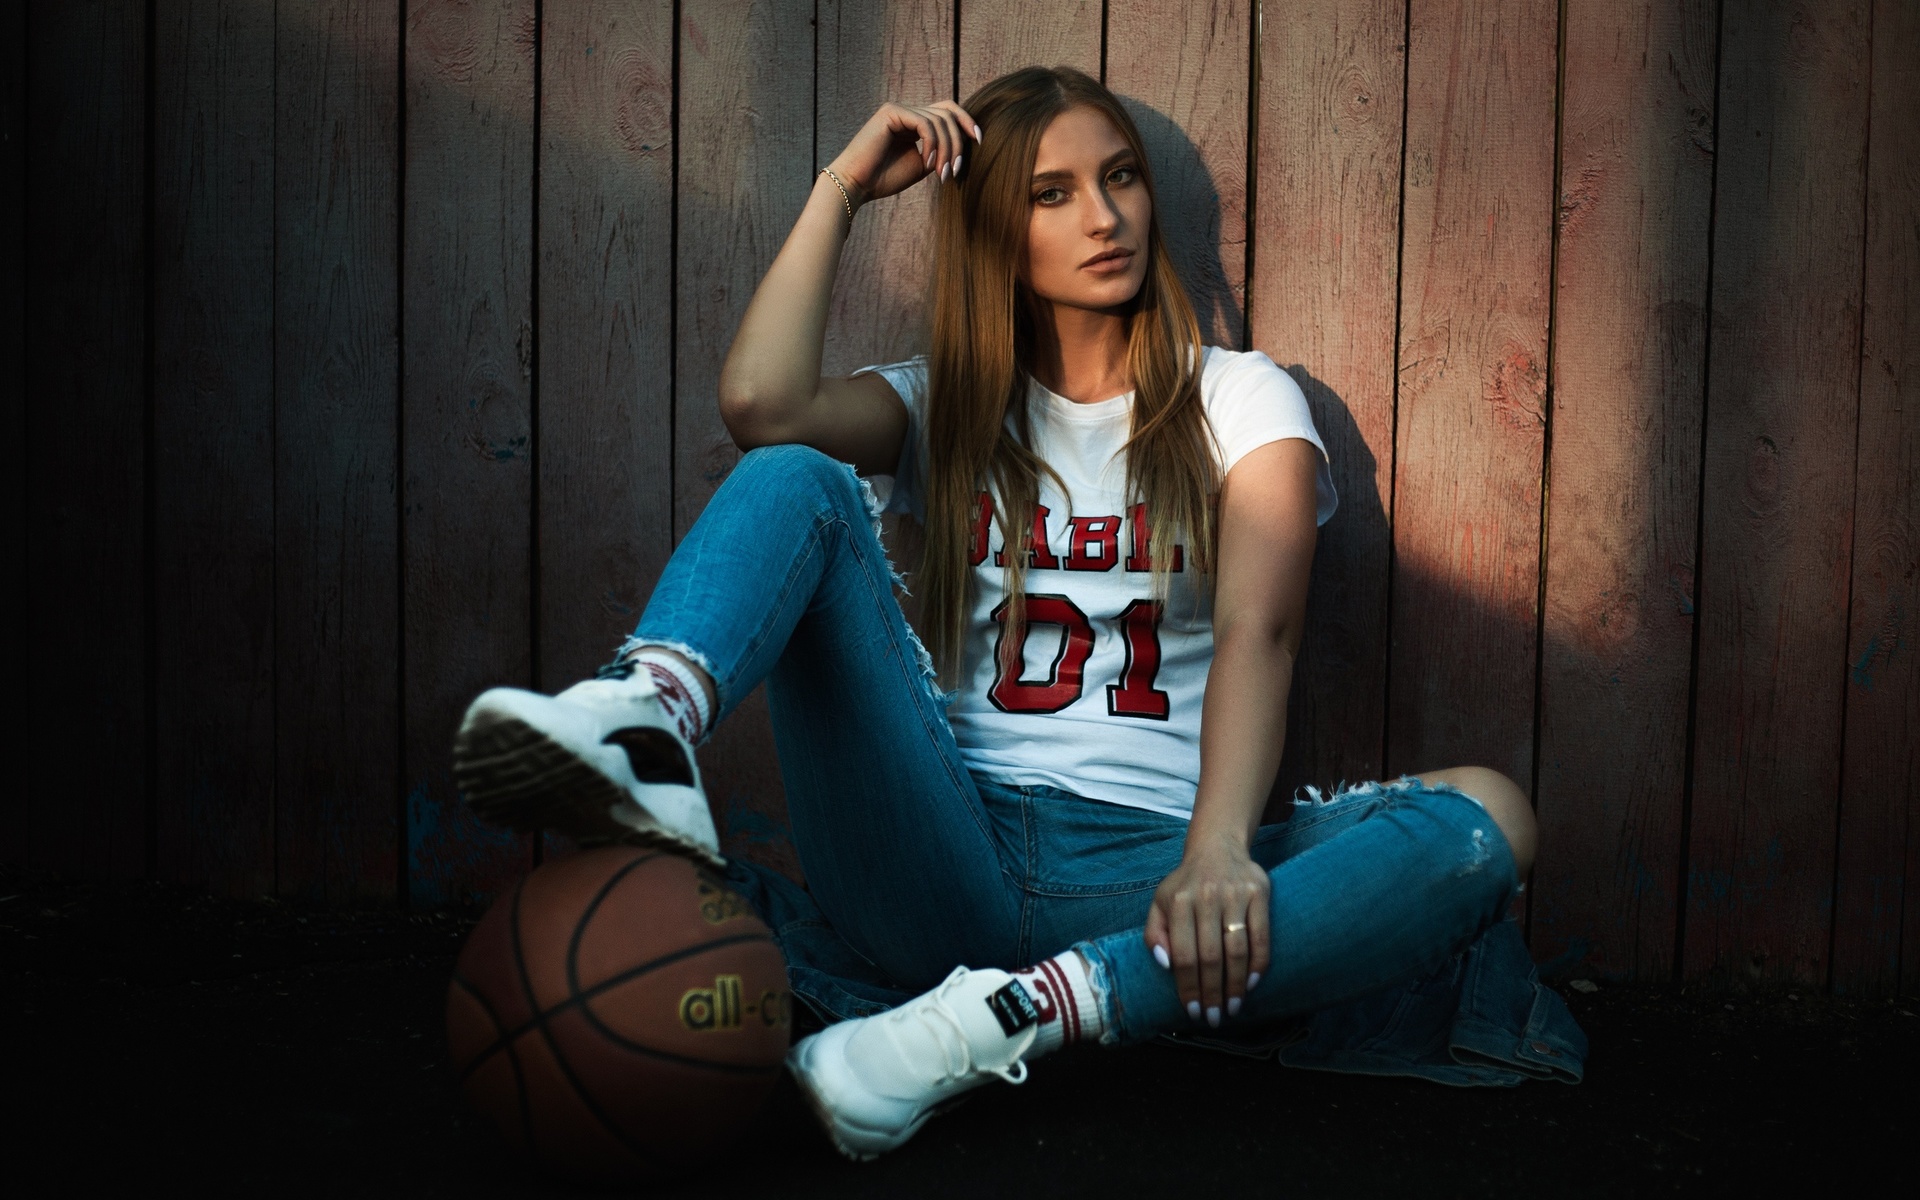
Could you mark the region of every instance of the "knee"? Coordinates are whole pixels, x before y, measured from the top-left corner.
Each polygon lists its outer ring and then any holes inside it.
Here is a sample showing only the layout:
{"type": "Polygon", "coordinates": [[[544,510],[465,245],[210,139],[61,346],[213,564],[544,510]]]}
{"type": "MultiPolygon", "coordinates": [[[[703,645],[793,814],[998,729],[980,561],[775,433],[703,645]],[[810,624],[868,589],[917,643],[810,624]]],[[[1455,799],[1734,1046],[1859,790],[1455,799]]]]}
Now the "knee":
{"type": "Polygon", "coordinates": [[[1460,767],[1424,773],[1418,777],[1427,783],[1444,782],[1456,788],[1481,804],[1506,838],[1514,859],[1516,870],[1523,880],[1532,867],[1537,843],[1537,824],[1529,797],[1517,783],[1499,771],[1483,767],[1460,767]]]}
{"type": "Polygon", "coordinates": [[[728,477],[728,482],[808,496],[816,500],[824,499],[835,507],[864,510],[869,507],[862,482],[851,466],[809,446],[797,444],[782,444],[754,448],[741,458],[728,477]]]}

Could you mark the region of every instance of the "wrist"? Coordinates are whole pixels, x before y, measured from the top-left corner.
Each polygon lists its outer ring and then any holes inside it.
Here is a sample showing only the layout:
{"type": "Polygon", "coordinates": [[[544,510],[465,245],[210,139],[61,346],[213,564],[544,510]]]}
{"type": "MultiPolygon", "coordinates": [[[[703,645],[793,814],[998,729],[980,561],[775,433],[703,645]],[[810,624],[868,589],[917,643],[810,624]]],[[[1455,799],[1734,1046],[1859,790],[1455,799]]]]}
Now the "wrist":
{"type": "Polygon", "coordinates": [[[846,189],[856,212],[873,198],[869,187],[850,166],[846,165],[843,159],[837,158],[826,165],[826,169],[831,170],[846,189]]]}
{"type": "Polygon", "coordinates": [[[1235,824],[1221,824],[1196,818],[1190,824],[1183,857],[1189,858],[1219,853],[1241,856],[1247,855],[1251,841],[1251,831],[1235,824]]]}

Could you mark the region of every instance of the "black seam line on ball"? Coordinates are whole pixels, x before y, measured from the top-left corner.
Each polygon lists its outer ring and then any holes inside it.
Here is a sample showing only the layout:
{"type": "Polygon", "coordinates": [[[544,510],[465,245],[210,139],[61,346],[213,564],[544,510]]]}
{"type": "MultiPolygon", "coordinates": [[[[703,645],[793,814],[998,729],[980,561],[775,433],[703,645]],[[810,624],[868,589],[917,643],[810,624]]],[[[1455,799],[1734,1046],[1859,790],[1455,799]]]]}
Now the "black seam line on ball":
{"type": "MultiPolygon", "coordinates": [[[[635,1144],[631,1136],[615,1124],[596,1099],[583,1086],[558,1044],[543,1015],[539,1015],[535,1022],[554,1062],[582,1104],[607,1133],[620,1145],[644,1163],[652,1163],[652,1156],[635,1144]]],[[[529,1009],[539,1014],[538,1001],[533,989],[522,951],[520,920],[520,903],[523,885],[515,888],[511,915],[515,963],[525,991],[529,1009]]],[[[534,1162],[547,1166],[537,1147],[530,1143],[534,1162]]]]}
{"type": "MultiPolygon", "coordinates": [[[[632,980],[698,954],[758,941],[771,944],[774,939],[763,933],[740,933],[731,937],[722,937],[667,954],[603,980],[584,991],[578,991],[541,1013],[539,1001],[529,992],[525,1005],[535,1014],[533,1018],[506,1031],[475,1056],[471,1066],[461,1073],[461,1080],[477,1071],[503,1046],[510,1043],[537,1025],[543,1026],[550,1018],[632,980]]],[[[718,1062],[708,1062],[703,1058],[686,1058],[668,1050],[656,1050],[635,1044],[636,1051],[669,1061],[743,1075],[771,1075],[781,1067],[777,1064],[768,1068],[751,1068],[718,1062]]],[[[518,925],[515,925],[515,960],[520,969],[521,984],[526,986],[526,970],[519,963],[518,925]]]]}
{"type": "MultiPolygon", "coordinates": [[[[529,1010],[538,1012],[537,1001],[523,957],[520,926],[520,901],[524,884],[523,880],[516,884],[510,898],[509,921],[510,942],[516,975],[520,981],[529,1010]]],[[[526,1155],[538,1166],[546,1166],[531,1117],[531,1106],[529,1102],[522,1105],[523,1129],[526,1139],[526,1155]]],[[[503,1036],[500,1044],[517,1063],[517,1053],[503,1036]]]]}
{"type": "Polygon", "coordinates": [[[497,1052],[503,1049],[514,1076],[517,1105],[521,1120],[523,1138],[531,1153],[533,1129],[530,1106],[523,1069],[516,1048],[502,1038],[503,1023],[498,1013],[484,995],[470,982],[463,977],[456,968],[450,983],[462,990],[484,1010],[496,1032],[496,1040],[483,1050],[470,1067],[462,1070],[461,1079],[463,1086],[477,1068],[497,1052]]]}

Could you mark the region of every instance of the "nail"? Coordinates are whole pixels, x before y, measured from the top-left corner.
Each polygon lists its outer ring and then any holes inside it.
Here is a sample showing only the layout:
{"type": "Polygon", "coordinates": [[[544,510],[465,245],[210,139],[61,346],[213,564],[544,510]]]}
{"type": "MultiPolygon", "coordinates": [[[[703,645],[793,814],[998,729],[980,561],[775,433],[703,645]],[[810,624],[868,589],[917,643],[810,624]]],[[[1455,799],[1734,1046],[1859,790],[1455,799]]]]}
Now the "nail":
{"type": "Polygon", "coordinates": [[[1152,955],[1162,969],[1170,969],[1170,959],[1166,947],[1156,944],[1152,946],[1152,955]]]}
{"type": "Polygon", "coordinates": [[[972,126],[977,145],[981,140],[981,130],[977,123],[972,126]]]}
{"type": "Polygon", "coordinates": [[[1201,1018],[1201,1007],[1199,1001],[1195,1000],[1187,1002],[1186,1010],[1190,1020],[1197,1021],[1201,1018]]]}
{"type": "Polygon", "coordinates": [[[1217,1006],[1210,1006],[1207,1010],[1207,1021],[1210,1027],[1217,1028],[1220,1026],[1221,1018],[1221,1009],[1217,1006]]]}
{"type": "Polygon", "coordinates": [[[1250,972],[1247,978],[1246,987],[1249,992],[1258,986],[1261,976],[1259,972],[1250,972]]]}
{"type": "Polygon", "coordinates": [[[951,163],[941,165],[940,177],[944,182],[948,177],[951,163]]]}
{"type": "Polygon", "coordinates": [[[1227,1012],[1229,1017],[1237,1017],[1242,1009],[1243,999],[1237,996],[1229,998],[1227,1005],[1227,1012]]]}
{"type": "Polygon", "coordinates": [[[953,171],[956,179],[964,163],[964,155],[957,156],[953,164],[953,171]]]}

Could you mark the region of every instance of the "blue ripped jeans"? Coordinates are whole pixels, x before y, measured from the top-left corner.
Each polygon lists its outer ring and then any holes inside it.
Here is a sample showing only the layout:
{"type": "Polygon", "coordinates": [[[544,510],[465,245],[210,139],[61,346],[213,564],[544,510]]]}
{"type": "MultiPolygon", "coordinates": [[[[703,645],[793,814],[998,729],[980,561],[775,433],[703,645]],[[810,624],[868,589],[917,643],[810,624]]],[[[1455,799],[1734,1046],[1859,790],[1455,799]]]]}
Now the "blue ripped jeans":
{"type": "MultiPolygon", "coordinates": [[[[1141,933],[1156,886],[1181,860],[1186,822],[1041,787],[1008,787],[964,769],[924,652],[899,609],[870,494],[848,467],[808,448],[781,445],[745,455],[672,556],[630,642],[668,645],[702,665],[716,685],[720,720],[764,680],[805,890],[774,872],[735,858],[729,878],[773,929],[787,957],[793,989],[829,1019],[874,1013],[935,985],[958,964],[1016,969],[1075,946],[1087,956],[1107,1015],[1108,1041],[1131,1042],[1192,1027],[1167,972],[1152,959],[1141,933]]],[[[1252,853],[1272,877],[1272,964],[1232,1025],[1248,1030],[1434,976],[1503,919],[1519,883],[1504,835],[1477,803],[1456,790],[1405,779],[1297,804],[1290,820],[1260,829],[1252,853]]]]}

